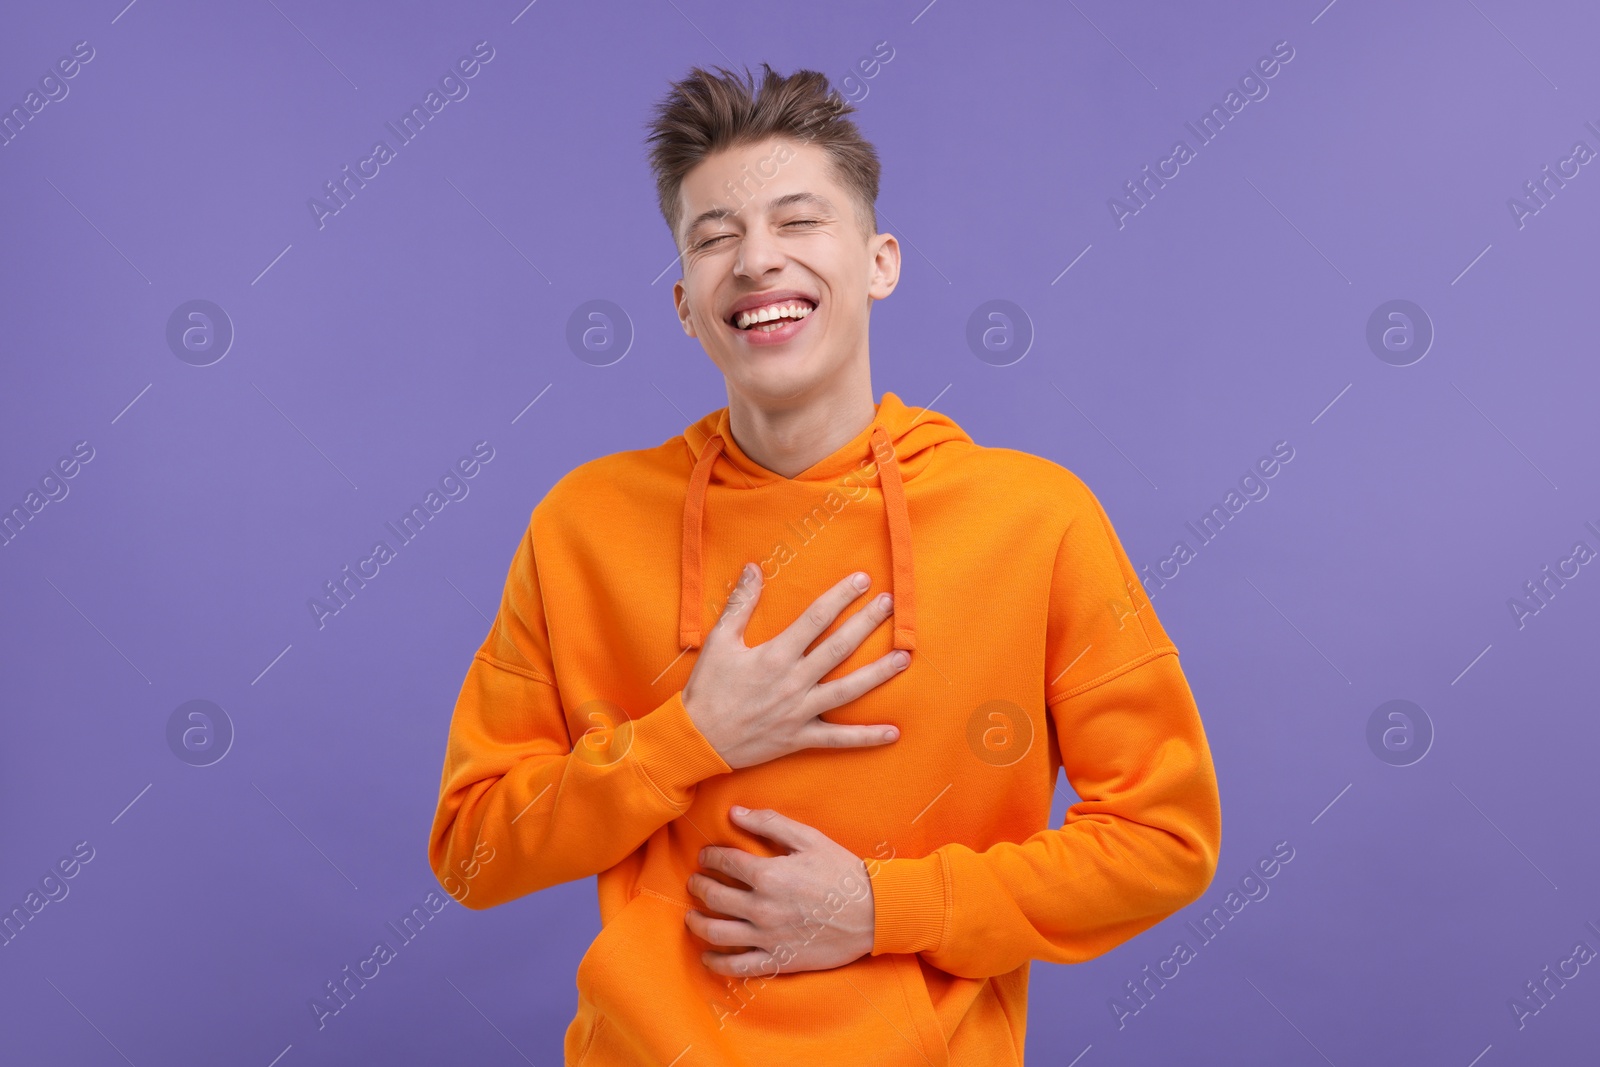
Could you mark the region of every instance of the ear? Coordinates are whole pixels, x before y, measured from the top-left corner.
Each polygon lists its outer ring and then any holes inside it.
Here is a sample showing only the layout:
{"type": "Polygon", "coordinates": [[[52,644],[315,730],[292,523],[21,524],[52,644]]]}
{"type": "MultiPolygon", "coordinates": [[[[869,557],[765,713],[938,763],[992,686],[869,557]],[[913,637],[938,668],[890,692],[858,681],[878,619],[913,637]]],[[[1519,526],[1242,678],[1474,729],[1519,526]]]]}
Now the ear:
{"type": "Polygon", "coordinates": [[[873,268],[869,283],[868,295],[871,299],[880,300],[890,295],[897,286],[901,265],[901,251],[897,240],[892,234],[883,233],[873,236],[868,245],[873,257],[873,268]]]}
{"type": "Polygon", "coordinates": [[[673,297],[676,313],[686,334],[691,337],[697,337],[695,328],[682,279],[681,278],[674,283],[673,292],[673,297]]]}

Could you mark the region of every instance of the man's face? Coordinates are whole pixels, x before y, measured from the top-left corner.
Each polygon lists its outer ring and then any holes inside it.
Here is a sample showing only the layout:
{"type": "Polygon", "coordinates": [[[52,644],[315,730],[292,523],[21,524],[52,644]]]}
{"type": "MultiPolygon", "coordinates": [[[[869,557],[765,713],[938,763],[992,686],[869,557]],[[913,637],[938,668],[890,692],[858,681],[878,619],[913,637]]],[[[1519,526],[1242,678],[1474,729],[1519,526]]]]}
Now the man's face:
{"type": "Polygon", "coordinates": [[[674,285],[674,300],[686,333],[699,339],[710,358],[728,379],[729,387],[752,399],[774,401],[805,395],[836,379],[858,361],[866,369],[870,301],[887,297],[897,282],[900,260],[896,238],[883,233],[867,237],[851,196],[835,178],[825,150],[782,137],[764,143],[730,148],[707,157],[687,175],[679,192],[684,211],[677,240],[683,251],[683,277],[674,285]],[[750,304],[798,306],[801,319],[745,329],[735,313],[750,304]]]}

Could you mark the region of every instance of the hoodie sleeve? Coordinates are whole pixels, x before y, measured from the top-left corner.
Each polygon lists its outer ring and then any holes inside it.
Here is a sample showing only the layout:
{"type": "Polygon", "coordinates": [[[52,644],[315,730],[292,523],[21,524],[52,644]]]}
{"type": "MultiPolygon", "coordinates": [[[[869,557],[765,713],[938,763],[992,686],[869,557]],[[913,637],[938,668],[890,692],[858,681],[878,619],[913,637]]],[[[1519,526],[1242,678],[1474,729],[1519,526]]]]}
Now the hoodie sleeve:
{"type": "Polygon", "coordinates": [[[616,865],[658,828],[687,810],[700,780],[731,770],[691,721],[678,690],[642,716],[607,705],[612,712],[577,709],[580,727],[576,743],[556,683],[530,525],[512,560],[497,616],[468,669],[451,718],[437,808],[429,840],[429,864],[447,892],[469,908],[485,909],[553,885],[590,876],[616,865]]]}
{"type": "Polygon", "coordinates": [[[1005,974],[1032,958],[1062,964],[1092,960],[1145,931],[1200,896],[1215,874],[1220,843],[1220,802],[1214,768],[1200,717],[1174,647],[1155,615],[1102,507],[1079,481],[1081,502],[1056,552],[1049,601],[1046,703],[1068,779],[1081,800],[1070,808],[1061,827],[1043,829],[1020,842],[1001,842],[981,852],[952,842],[923,857],[890,859],[872,873],[875,907],[874,954],[918,952],[931,964],[956,975],[975,978],[1005,974]]]}

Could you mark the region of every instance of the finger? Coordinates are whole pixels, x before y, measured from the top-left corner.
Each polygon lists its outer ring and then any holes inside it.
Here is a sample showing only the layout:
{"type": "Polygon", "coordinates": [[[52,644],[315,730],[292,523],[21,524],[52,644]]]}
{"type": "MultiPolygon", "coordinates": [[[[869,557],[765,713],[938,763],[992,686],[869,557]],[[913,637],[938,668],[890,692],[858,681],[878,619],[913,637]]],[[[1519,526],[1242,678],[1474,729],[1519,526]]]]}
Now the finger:
{"type": "Polygon", "coordinates": [[[735,823],[751,832],[783,845],[791,851],[798,851],[816,844],[819,837],[824,837],[815,828],[787,817],[772,809],[748,810],[735,806],[730,810],[735,823]]]}
{"type": "Polygon", "coordinates": [[[711,845],[701,850],[699,859],[702,866],[708,869],[721,872],[752,886],[753,867],[765,859],[738,849],[723,846],[711,845]]]}
{"type": "Polygon", "coordinates": [[[758,948],[757,941],[759,936],[753,924],[740,920],[711,919],[696,911],[690,910],[685,913],[685,924],[695,935],[713,945],[725,947],[758,948]]]}
{"type": "Polygon", "coordinates": [[[808,682],[815,683],[836,667],[855,651],[865,638],[893,615],[892,595],[883,593],[875,597],[843,623],[809,654],[803,657],[804,677],[808,682]]]}
{"type": "Polygon", "coordinates": [[[729,595],[723,611],[713,629],[725,632],[728,636],[737,637],[742,641],[763,585],[760,566],[748,563],[741,571],[741,577],[729,595]]]}
{"type": "Polygon", "coordinates": [[[751,919],[752,891],[739,889],[698,873],[690,876],[687,885],[690,892],[705,903],[712,910],[734,918],[751,919]]]}
{"type": "Polygon", "coordinates": [[[870,577],[863,572],[857,572],[841,580],[816,600],[792,623],[769,642],[782,651],[785,662],[798,661],[819,635],[836,619],[840,612],[870,587],[870,577]],[[862,579],[864,583],[858,586],[854,581],[862,579]]]}
{"type": "Polygon", "coordinates": [[[903,650],[893,650],[888,654],[837,679],[816,685],[810,695],[811,705],[819,712],[834,709],[852,701],[903,671],[910,662],[910,653],[903,650]]]}
{"type": "Polygon", "coordinates": [[[729,977],[746,977],[760,975],[766,977],[772,977],[779,973],[780,967],[776,957],[770,952],[755,949],[741,953],[722,953],[709,951],[702,953],[702,961],[706,967],[716,973],[729,977]]]}
{"type": "Polygon", "coordinates": [[[898,739],[899,733],[896,727],[889,725],[865,726],[833,724],[816,719],[798,732],[797,740],[803,748],[839,749],[863,748],[886,745],[898,739]]]}

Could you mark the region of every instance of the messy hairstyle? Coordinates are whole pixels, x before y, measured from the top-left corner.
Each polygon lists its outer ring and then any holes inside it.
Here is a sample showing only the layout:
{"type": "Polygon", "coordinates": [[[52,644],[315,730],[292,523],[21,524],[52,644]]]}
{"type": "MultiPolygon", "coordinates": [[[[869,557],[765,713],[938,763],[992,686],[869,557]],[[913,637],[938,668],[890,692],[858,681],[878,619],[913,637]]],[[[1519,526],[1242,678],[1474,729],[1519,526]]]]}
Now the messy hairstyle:
{"type": "Polygon", "coordinates": [[[706,157],[726,148],[757,144],[776,136],[818,145],[827,152],[837,178],[852,195],[866,239],[877,233],[875,205],[879,188],[880,164],[875,149],[844,116],[857,110],[834,90],[823,73],[803,69],[783,78],[764,62],[759,96],[748,67],[743,78],[725,68],[716,67],[717,76],[695,66],[656,106],[653,119],[647,124],[650,164],[656,179],[659,207],[677,245],[683,217],[679,194],[686,175],[706,157]]]}

